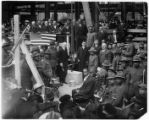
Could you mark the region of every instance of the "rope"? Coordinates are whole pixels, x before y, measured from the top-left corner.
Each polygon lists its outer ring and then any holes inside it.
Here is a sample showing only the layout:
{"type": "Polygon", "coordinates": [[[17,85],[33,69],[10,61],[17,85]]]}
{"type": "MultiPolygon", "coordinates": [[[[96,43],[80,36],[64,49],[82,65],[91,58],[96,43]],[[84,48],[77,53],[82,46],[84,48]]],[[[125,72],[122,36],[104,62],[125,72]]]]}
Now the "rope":
{"type": "Polygon", "coordinates": [[[8,68],[14,65],[13,61],[11,64],[2,66],[2,68],[8,68]]]}
{"type": "MultiPolygon", "coordinates": [[[[6,65],[2,65],[2,68],[7,68],[12,66],[13,64],[14,66],[14,62],[12,57],[11,60],[10,58],[6,65]]],[[[13,55],[12,51],[9,51],[9,52],[13,57],[13,55]]]]}

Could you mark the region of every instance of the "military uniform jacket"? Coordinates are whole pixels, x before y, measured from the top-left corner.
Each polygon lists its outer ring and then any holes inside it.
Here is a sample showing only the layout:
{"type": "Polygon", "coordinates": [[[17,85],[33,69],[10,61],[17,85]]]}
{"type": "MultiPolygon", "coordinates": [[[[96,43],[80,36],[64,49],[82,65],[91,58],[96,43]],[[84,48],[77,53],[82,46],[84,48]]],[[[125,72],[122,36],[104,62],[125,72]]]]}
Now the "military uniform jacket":
{"type": "Polygon", "coordinates": [[[94,69],[96,69],[98,66],[98,56],[96,55],[90,55],[89,58],[89,65],[88,66],[89,70],[93,68],[94,69]]]}
{"type": "Polygon", "coordinates": [[[92,33],[87,33],[87,46],[88,48],[92,47],[94,42],[96,38],[96,33],[94,32],[92,33]]]}
{"type": "Polygon", "coordinates": [[[126,49],[124,53],[123,53],[125,57],[126,57],[130,60],[132,60],[133,55],[134,57],[135,52],[135,48],[133,43],[129,43],[126,47],[126,49]]]}

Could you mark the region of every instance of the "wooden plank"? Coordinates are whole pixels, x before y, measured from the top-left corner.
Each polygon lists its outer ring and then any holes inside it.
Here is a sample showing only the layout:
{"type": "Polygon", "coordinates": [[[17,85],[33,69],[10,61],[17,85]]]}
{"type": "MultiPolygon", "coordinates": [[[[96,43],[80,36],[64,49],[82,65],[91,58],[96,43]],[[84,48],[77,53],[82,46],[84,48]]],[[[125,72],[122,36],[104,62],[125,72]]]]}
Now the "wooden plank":
{"type": "Polygon", "coordinates": [[[69,35],[66,36],[67,46],[66,45],[67,48],[67,52],[69,56],[70,54],[70,44],[69,39],[69,35]]]}
{"type": "Polygon", "coordinates": [[[147,33],[147,30],[145,29],[128,29],[127,32],[136,33],[147,33]]]}
{"type": "MultiPolygon", "coordinates": [[[[21,72],[20,67],[20,49],[18,46],[15,50],[15,56],[14,54],[15,58],[14,57],[15,65],[15,78],[17,81],[18,88],[21,88],[21,74],[20,70],[21,72]]],[[[14,40],[15,45],[16,45],[19,39],[18,40],[20,31],[19,26],[19,15],[14,15],[14,38],[15,42],[14,40]]]]}
{"type": "Polygon", "coordinates": [[[139,42],[143,41],[143,42],[147,41],[147,37],[136,37],[132,40],[137,42],[138,41],[139,42]]]}
{"type": "Polygon", "coordinates": [[[26,60],[29,66],[34,77],[36,81],[36,84],[40,85],[39,86],[39,87],[44,85],[44,84],[40,75],[34,63],[30,53],[27,48],[24,41],[23,40],[20,46],[22,51],[25,55],[26,56],[26,60]]]}

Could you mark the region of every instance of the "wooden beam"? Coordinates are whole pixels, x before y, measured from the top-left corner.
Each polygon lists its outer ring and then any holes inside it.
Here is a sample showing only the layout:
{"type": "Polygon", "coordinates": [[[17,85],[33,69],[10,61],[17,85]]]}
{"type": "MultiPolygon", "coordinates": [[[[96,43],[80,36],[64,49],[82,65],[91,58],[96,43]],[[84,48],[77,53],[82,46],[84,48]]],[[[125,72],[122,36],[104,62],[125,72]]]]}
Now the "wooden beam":
{"type": "MultiPolygon", "coordinates": [[[[14,57],[15,63],[15,78],[17,81],[18,88],[21,88],[21,79],[20,64],[20,49],[18,46],[15,50],[15,59],[14,57]]],[[[19,35],[20,31],[19,26],[19,15],[14,15],[14,41],[15,39],[14,43],[17,44],[19,39],[19,35]]]]}
{"type": "Polygon", "coordinates": [[[20,46],[23,53],[25,54],[26,60],[29,66],[34,77],[36,81],[36,84],[34,84],[39,86],[37,87],[40,87],[44,85],[44,84],[40,75],[32,59],[31,55],[26,46],[24,41],[23,40],[20,46]]]}
{"type": "Polygon", "coordinates": [[[147,42],[147,37],[135,37],[133,40],[133,41],[138,42],[147,42]]]}
{"type": "Polygon", "coordinates": [[[147,30],[145,29],[128,29],[127,32],[136,33],[147,33],[147,30]]]}
{"type": "Polygon", "coordinates": [[[93,25],[91,16],[91,12],[89,7],[89,3],[87,2],[82,2],[84,12],[85,16],[85,20],[86,20],[87,27],[90,26],[92,26],[93,25]]]}

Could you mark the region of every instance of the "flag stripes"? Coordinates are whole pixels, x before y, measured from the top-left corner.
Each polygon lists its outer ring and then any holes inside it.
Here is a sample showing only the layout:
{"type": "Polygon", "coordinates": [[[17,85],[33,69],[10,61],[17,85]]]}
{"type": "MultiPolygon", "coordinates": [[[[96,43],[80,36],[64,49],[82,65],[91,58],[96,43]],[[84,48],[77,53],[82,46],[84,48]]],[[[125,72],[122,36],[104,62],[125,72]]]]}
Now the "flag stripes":
{"type": "Polygon", "coordinates": [[[30,33],[31,44],[34,45],[50,45],[51,42],[55,42],[56,40],[56,34],[44,34],[34,33],[30,33]]]}

